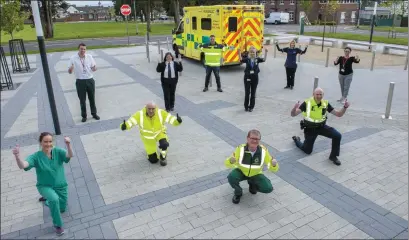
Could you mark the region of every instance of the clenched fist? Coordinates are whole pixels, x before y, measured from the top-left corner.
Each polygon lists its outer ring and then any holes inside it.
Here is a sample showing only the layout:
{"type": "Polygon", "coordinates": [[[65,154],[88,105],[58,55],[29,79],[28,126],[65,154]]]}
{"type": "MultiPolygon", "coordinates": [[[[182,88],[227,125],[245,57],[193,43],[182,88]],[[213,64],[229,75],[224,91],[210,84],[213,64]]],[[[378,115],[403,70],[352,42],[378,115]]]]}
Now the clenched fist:
{"type": "Polygon", "coordinates": [[[19,151],[20,147],[21,146],[17,145],[16,146],[12,151],[15,156],[18,156],[19,155],[19,151]]]}
{"type": "Polygon", "coordinates": [[[121,130],[123,130],[123,131],[127,129],[127,127],[124,119],[122,126],[121,124],[121,130]]]}
{"type": "Polygon", "coordinates": [[[66,145],[70,145],[71,141],[69,137],[64,137],[64,141],[66,145]]]}
{"type": "Polygon", "coordinates": [[[278,164],[277,163],[276,159],[272,158],[271,162],[274,167],[278,164]]]}
{"type": "Polygon", "coordinates": [[[182,123],[182,121],[181,117],[177,114],[177,121],[180,123],[182,123]]]}
{"type": "Polygon", "coordinates": [[[233,155],[231,158],[230,156],[230,160],[229,158],[231,164],[234,164],[236,161],[235,157],[233,155]]]}

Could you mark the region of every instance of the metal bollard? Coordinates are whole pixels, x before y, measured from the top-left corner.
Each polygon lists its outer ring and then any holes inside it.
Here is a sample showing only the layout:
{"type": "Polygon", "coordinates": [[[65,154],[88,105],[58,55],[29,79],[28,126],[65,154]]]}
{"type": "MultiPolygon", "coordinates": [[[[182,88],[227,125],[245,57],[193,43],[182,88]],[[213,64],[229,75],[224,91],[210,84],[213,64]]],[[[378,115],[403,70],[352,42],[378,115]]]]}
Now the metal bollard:
{"type": "Polygon", "coordinates": [[[160,49],[161,51],[160,46],[160,40],[157,41],[158,47],[158,54],[160,54],[160,49]]]}
{"type": "Polygon", "coordinates": [[[408,62],[409,52],[407,52],[406,60],[405,63],[404,70],[407,70],[408,68],[408,62]]]}
{"type": "Polygon", "coordinates": [[[328,67],[329,62],[330,48],[327,48],[327,52],[326,59],[325,67],[328,67]]]}
{"type": "Polygon", "coordinates": [[[319,79],[318,77],[314,77],[314,84],[313,91],[318,87],[318,83],[319,79]]]}
{"type": "Polygon", "coordinates": [[[149,64],[150,62],[150,53],[149,50],[150,52],[149,47],[149,42],[147,36],[146,38],[146,51],[149,64]]]}
{"type": "Polygon", "coordinates": [[[168,51],[170,51],[169,38],[168,36],[166,39],[166,42],[168,51]]]}
{"type": "Polygon", "coordinates": [[[374,64],[376,51],[374,50],[372,53],[372,57],[371,66],[370,70],[373,71],[374,67],[374,64]]]}
{"type": "MultiPolygon", "coordinates": [[[[300,62],[300,58],[301,54],[298,54],[298,62],[300,62]]],[[[299,49],[301,49],[301,45],[299,45],[299,49]]]]}
{"type": "Polygon", "coordinates": [[[161,57],[160,62],[164,59],[164,56],[163,49],[161,49],[160,52],[161,57]]]}
{"type": "Polygon", "coordinates": [[[382,118],[385,119],[392,119],[392,117],[390,116],[392,100],[393,98],[394,85],[396,84],[394,82],[390,82],[388,96],[386,108],[385,115],[382,115],[382,118]]]}
{"type": "Polygon", "coordinates": [[[276,57],[277,45],[276,47],[277,42],[274,42],[274,53],[273,54],[275,59],[276,57]]]}

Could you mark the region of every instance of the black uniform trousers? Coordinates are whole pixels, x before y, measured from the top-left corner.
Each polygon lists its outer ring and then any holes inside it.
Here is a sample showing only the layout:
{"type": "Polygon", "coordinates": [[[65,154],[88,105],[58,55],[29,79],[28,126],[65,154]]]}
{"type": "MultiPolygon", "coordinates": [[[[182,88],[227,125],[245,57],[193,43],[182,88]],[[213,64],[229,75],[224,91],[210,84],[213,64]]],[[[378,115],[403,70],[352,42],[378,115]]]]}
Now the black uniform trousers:
{"type": "Polygon", "coordinates": [[[169,110],[174,108],[175,102],[175,95],[177,83],[176,79],[170,79],[170,82],[169,79],[164,79],[166,80],[162,81],[162,86],[164,97],[165,106],[166,110],[169,110]]]}
{"type": "Polygon", "coordinates": [[[259,74],[253,74],[249,75],[245,75],[244,78],[245,94],[244,105],[245,109],[253,109],[255,105],[256,92],[259,80],[258,75],[259,74]]]}
{"type": "Polygon", "coordinates": [[[220,89],[221,87],[220,74],[220,67],[212,66],[205,66],[206,71],[205,82],[205,87],[208,88],[210,81],[211,74],[213,71],[216,80],[217,88],[220,89]]]}
{"type": "Polygon", "coordinates": [[[90,104],[91,112],[92,116],[96,115],[97,111],[95,101],[95,82],[93,78],[89,79],[77,79],[76,82],[76,88],[79,100],[80,100],[81,114],[82,117],[85,118],[87,117],[86,104],[86,99],[88,93],[88,99],[90,104]]]}
{"type": "Polygon", "coordinates": [[[330,155],[332,157],[339,156],[340,152],[340,146],[342,135],[335,129],[327,125],[322,126],[324,127],[314,128],[305,128],[304,131],[305,140],[302,144],[302,142],[297,140],[296,143],[295,141],[297,147],[304,151],[305,153],[310,154],[312,153],[314,144],[316,139],[318,135],[324,136],[332,139],[332,147],[330,155]]]}
{"type": "Polygon", "coordinates": [[[287,84],[288,87],[294,86],[294,81],[296,70],[298,68],[290,68],[286,67],[287,84]]]}

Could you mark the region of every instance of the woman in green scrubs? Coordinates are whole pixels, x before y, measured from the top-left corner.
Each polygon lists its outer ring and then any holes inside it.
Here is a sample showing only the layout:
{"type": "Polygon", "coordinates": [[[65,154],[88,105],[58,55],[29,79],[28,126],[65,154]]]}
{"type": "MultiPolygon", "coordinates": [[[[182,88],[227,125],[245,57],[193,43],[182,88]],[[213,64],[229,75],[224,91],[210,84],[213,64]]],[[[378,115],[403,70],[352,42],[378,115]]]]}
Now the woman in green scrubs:
{"type": "Polygon", "coordinates": [[[67,151],[61,148],[53,147],[53,138],[52,133],[44,132],[39,136],[39,141],[41,146],[41,150],[29,156],[24,160],[20,159],[19,148],[18,144],[13,150],[18,167],[27,171],[32,168],[36,168],[37,182],[37,188],[42,197],[47,201],[51,214],[56,233],[58,236],[64,234],[63,223],[61,215],[66,209],[68,194],[68,185],[65,176],[64,167],[63,163],[68,163],[73,156],[73,153],[69,137],[64,137],[64,141],[66,145],[67,151]]]}

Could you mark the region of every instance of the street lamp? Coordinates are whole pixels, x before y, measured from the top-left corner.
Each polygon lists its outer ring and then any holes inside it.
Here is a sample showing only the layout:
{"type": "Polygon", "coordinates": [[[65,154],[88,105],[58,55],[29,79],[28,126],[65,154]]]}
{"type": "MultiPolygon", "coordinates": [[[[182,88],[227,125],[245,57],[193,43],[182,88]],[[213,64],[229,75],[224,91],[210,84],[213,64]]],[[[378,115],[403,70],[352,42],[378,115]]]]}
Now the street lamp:
{"type": "Polygon", "coordinates": [[[37,38],[39,46],[40,53],[43,71],[47,90],[51,111],[53,121],[56,135],[60,135],[61,133],[58,117],[52,85],[49,69],[45,46],[43,31],[42,27],[41,22],[38,4],[38,1],[31,0],[31,4],[33,17],[36,30],[37,38]]]}
{"type": "MultiPolygon", "coordinates": [[[[370,39],[369,44],[373,43],[372,42],[373,33],[374,29],[376,14],[377,4],[379,3],[375,2],[375,4],[372,18],[371,25],[370,39]]],[[[369,49],[371,49],[371,45],[370,44],[369,49]]]]}

